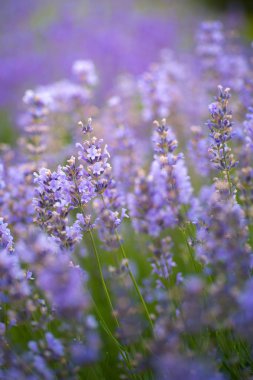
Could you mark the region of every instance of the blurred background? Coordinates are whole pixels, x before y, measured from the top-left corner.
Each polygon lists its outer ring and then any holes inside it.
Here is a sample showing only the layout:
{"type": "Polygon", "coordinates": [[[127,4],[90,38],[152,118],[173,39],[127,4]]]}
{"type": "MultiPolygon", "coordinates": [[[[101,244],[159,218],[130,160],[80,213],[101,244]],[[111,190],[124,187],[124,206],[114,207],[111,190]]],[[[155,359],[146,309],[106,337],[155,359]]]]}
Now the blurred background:
{"type": "Polygon", "coordinates": [[[194,43],[194,34],[199,21],[211,19],[220,19],[231,26],[239,27],[240,35],[247,43],[253,39],[253,0],[155,0],[77,0],[73,1],[65,0],[2,0],[0,14],[0,136],[1,142],[10,142],[13,136],[10,132],[11,126],[22,103],[22,98],[25,90],[41,84],[46,84],[71,75],[71,65],[75,59],[92,59],[97,67],[100,79],[100,85],[97,91],[97,103],[101,103],[112,87],[118,74],[128,72],[135,75],[144,71],[150,63],[156,60],[159,52],[163,48],[171,48],[178,51],[192,51],[194,43]]]}

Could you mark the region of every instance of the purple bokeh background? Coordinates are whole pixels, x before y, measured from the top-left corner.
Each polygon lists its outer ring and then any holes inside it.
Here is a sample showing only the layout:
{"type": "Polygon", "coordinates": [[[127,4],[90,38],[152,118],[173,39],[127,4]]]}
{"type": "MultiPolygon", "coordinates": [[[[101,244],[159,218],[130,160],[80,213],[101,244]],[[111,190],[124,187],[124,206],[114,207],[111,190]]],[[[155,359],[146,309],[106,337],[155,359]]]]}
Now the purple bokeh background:
{"type": "Polygon", "coordinates": [[[183,35],[184,21],[179,17],[180,7],[168,3],[158,2],[155,7],[150,6],[148,1],[142,2],[131,0],[118,1],[114,0],[99,1],[83,0],[77,0],[73,3],[65,0],[43,1],[24,0],[20,1],[11,0],[1,3],[0,26],[1,33],[0,40],[0,108],[11,108],[16,107],[26,89],[38,85],[70,76],[71,66],[74,60],[81,58],[94,60],[100,76],[100,86],[98,92],[98,99],[102,99],[112,86],[117,74],[125,72],[137,74],[145,70],[150,62],[155,61],[161,48],[168,47],[173,48],[182,46],[179,35],[183,35]]]}

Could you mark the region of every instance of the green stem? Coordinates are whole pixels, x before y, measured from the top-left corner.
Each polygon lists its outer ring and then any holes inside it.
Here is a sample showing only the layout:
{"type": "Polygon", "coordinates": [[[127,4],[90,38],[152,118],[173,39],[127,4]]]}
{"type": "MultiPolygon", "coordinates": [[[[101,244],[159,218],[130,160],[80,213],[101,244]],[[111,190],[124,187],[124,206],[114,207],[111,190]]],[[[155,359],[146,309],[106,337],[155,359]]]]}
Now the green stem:
{"type": "MultiPolygon", "coordinates": [[[[116,228],[116,230],[115,231],[120,248],[123,258],[126,259],[126,265],[128,269],[129,275],[135,288],[138,295],[140,299],[146,314],[150,324],[152,330],[153,332],[153,323],[151,318],[145,301],[139,289],[138,285],[132,272],[128,264],[128,259],[123,246],[121,243],[119,235],[116,228]]],[[[101,198],[104,206],[106,209],[106,204],[104,199],[103,194],[101,194],[101,198]]]]}
{"type": "Polygon", "coordinates": [[[110,337],[115,344],[119,350],[125,362],[129,369],[131,369],[131,366],[127,351],[126,353],[124,349],[124,348],[118,341],[114,336],[107,325],[107,324],[100,312],[93,298],[92,297],[92,301],[96,312],[100,321],[101,325],[105,331],[110,337]]]}
{"type": "Polygon", "coordinates": [[[188,242],[188,240],[185,232],[184,227],[179,227],[185,239],[186,244],[190,255],[190,257],[192,261],[195,271],[198,272],[198,268],[197,268],[194,256],[190,246],[188,242]]]}
{"type": "Polygon", "coordinates": [[[117,327],[119,327],[119,323],[114,313],[114,309],[112,304],[108,289],[107,288],[104,278],[100,261],[99,256],[91,230],[88,231],[88,232],[90,236],[93,248],[97,262],[100,276],[101,280],[107,300],[110,306],[111,310],[116,322],[117,327]]]}
{"type": "Polygon", "coordinates": [[[121,243],[120,238],[116,229],[116,233],[120,248],[123,257],[126,261],[126,265],[128,269],[129,275],[131,279],[137,293],[140,299],[144,309],[147,317],[149,321],[152,331],[153,329],[153,323],[151,318],[145,301],[139,289],[138,285],[132,272],[130,268],[128,263],[128,259],[123,246],[121,243]]]}

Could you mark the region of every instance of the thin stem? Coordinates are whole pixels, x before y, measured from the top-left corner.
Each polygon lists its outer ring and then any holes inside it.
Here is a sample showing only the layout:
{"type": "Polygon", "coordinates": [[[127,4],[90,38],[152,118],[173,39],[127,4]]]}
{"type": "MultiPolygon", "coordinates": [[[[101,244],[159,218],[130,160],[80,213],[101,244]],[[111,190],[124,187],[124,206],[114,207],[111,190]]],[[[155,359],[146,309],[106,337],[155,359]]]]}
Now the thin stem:
{"type": "Polygon", "coordinates": [[[92,297],[92,301],[96,312],[100,320],[101,325],[113,341],[119,350],[129,369],[131,369],[131,366],[127,351],[126,353],[124,349],[124,348],[118,341],[114,336],[107,324],[100,312],[93,298],[92,297]]]}
{"type": "MultiPolygon", "coordinates": [[[[138,285],[132,272],[128,264],[128,259],[123,246],[120,240],[119,234],[118,233],[116,228],[115,231],[120,248],[123,258],[126,259],[126,264],[129,274],[130,277],[138,295],[140,299],[146,314],[150,324],[152,330],[153,332],[153,323],[151,318],[145,301],[139,289],[138,285]]],[[[103,196],[103,194],[101,194],[101,198],[104,206],[106,209],[106,205],[105,200],[103,196]]]]}
{"type": "Polygon", "coordinates": [[[195,271],[198,272],[198,270],[196,264],[195,259],[192,252],[190,245],[189,245],[187,237],[185,231],[183,227],[179,227],[185,239],[186,244],[190,255],[190,257],[192,261],[195,271]]]}
{"type": "Polygon", "coordinates": [[[93,248],[96,258],[100,275],[100,276],[106,297],[111,309],[117,325],[117,327],[119,327],[119,323],[114,313],[114,309],[112,304],[108,289],[107,288],[104,278],[100,261],[99,256],[91,230],[88,231],[88,232],[90,236],[93,248]]]}
{"type": "Polygon", "coordinates": [[[140,299],[146,314],[150,324],[152,331],[153,329],[153,323],[151,318],[145,301],[139,289],[138,285],[132,272],[130,268],[128,263],[128,259],[123,246],[121,243],[120,238],[116,229],[116,234],[119,244],[122,255],[125,260],[126,258],[126,265],[128,269],[129,275],[132,281],[136,291],[140,299]]]}

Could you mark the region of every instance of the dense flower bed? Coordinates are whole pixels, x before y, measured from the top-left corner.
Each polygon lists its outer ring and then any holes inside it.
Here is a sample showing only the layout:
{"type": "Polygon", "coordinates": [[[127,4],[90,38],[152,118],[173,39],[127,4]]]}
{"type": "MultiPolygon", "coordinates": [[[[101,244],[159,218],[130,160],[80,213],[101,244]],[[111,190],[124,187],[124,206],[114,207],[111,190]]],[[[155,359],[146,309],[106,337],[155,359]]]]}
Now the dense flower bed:
{"type": "Polygon", "coordinates": [[[100,78],[92,60],[76,60],[72,66],[73,78],[28,90],[23,97],[24,108],[19,120],[21,132],[15,147],[1,146],[0,185],[0,379],[149,379],[194,380],[253,379],[253,303],[252,299],[253,195],[253,98],[251,50],[241,51],[239,42],[216,20],[201,23],[197,32],[196,49],[191,55],[178,55],[165,49],[147,71],[137,77],[130,74],[119,77],[108,99],[101,105],[95,104],[93,95],[100,78]]]}

